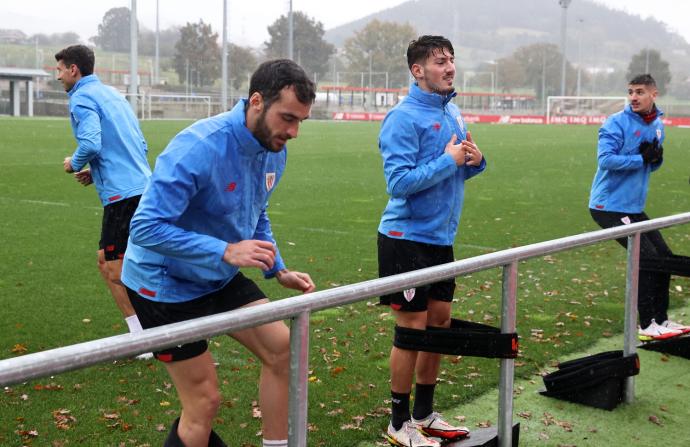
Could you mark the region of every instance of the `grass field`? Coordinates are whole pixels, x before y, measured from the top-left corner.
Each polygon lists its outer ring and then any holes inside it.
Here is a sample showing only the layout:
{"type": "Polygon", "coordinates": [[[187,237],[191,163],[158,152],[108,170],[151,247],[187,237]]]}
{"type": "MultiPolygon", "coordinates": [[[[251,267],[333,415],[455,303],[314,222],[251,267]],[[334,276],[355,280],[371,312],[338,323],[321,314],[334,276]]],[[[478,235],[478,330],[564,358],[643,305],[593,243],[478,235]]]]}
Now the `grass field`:
{"type": "MultiPolygon", "coordinates": [[[[122,333],[127,329],[98,275],[95,259],[102,210],[94,192],[62,173],[61,161],[75,146],[67,120],[13,119],[0,119],[0,307],[0,359],[122,333]]],[[[376,144],[378,123],[305,122],[299,139],[290,144],[287,171],[271,202],[269,212],[282,253],[291,268],[310,272],[320,290],[376,277],[376,227],[387,198],[376,144]]],[[[595,167],[596,128],[588,126],[505,126],[473,125],[470,130],[489,162],[488,171],[467,183],[465,205],[455,253],[460,258],[597,229],[587,210],[588,193],[595,167]]],[[[0,446],[67,445],[129,446],[160,445],[179,407],[165,371],[158,363],[123,360],[12,387],[0,394],[0,446]]],[[[549,364],[622,332],[625,252],[613,242],[520,263],[518,330],[521,335],[521,356],[516,363],[517,377],[529,380],[549,364]]],[[[387,309],[373,305],[375,298],[366,302],[316,313],[311,320],[310,446],[346,446],[378,440],[387,420],[388,378],[387,359],[394,325],[387,309]]],[[[251,415],[257,395],[258,365],[243,348],[225,336],[212,341],[225,400],[217,418],[217,431],[233,445],[259,446],[260,422],[251,415]]],[[[690,129],[668,129],[664,167],[653,176],[646,212],[655,217],[689,211],[690,129]]],[[[462,357],[444,361],[436,406],[442,411],[464,405],[496,387],[499,361],[462,357]]],[[[498,269],[459,278],[453,316],[499,325],[501,273],[498,269]]],[[[149,143],[151,162],[185,122],[143,122],[142,127],[149,143]]],[[[664,231],[670,246],[680,253],[690,253],[690,236],[685,226],[664,231]]],[[[690,281],[678,278],[672,284],[672,307],[688,304],[690,281]]],[[[247,271],[276,300],[291,294],[272,282],[260,280],[258,272],[247,271]]],[[[467,423],[471,428],[484,421],[466,409],[467,423]]]]}

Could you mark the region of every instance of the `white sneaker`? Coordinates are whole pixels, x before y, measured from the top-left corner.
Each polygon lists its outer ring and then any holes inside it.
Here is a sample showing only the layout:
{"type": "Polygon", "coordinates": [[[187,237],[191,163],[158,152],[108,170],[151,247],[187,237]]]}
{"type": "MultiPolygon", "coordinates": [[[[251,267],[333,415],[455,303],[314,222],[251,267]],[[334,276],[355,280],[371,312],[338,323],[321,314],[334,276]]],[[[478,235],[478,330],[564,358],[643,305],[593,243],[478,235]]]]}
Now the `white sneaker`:
{"type": "Polygon", "coordinates": [[[390,423],[385,436],[389,443],[395,446],[402,447],[440,447],[441,445],[438,441],[427,438],[421,433],[417,429],[410,421],[405,421],[401,429],[396,431],[390,423]]]}
{"type": "Polygon", "coordinates": [[[689,326],[674,322],[670,320],[666,320],[660,325],[669,329],[682,331],[680,333],[685,334],[690,332],[690,326],[689,326]]]}
{"type": "Polygon", "coordinates": [[[412,424],[416,426],[422,433],[428,436],[436,437],[440,438],[444,441],[451,440],[467,436],[469,432],[468,428],[463,426],[454,426],[445,421],[441,415],[437,412],[433,412],[423,420],[417,420],[412,417],[412,424]]]}
{"type": "Polygon", "coordinates": [[[143,353],[135,357],[138,360],[149,360],[153,358],[153,353],[149,353],[143,353]]]}
{"type": "Polygon", "coordinates": [[[682,334],[683,332],[679,330],[669,328],[662,325],[657,324],[655,320],[652,318],[651,323],[648,327],[644,329],[640,328],[638,331],[638,337],[641,341],[660,340],[666,339],[678,336],[682,334]]]}

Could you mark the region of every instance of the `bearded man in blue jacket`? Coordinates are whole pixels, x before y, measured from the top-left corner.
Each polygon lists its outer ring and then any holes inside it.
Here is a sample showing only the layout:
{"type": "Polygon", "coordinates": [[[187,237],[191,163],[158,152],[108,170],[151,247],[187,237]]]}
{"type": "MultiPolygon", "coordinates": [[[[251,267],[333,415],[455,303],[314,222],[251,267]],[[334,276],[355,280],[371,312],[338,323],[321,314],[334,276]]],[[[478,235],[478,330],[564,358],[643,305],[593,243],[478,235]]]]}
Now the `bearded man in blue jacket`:
{"type": "MultiPolygon", "coordinates": [[[[101,236],[97,256],[99,270],[131,332],[142,331],[141,326],[120,279],[123,257],[126,250],[129,231],[129,224],[151,172],[147,159],[147,146],[137,119],[125,98],[113,88],[104,85],[94,73],[95,57],[91,49],[83,45],[72,45],[56,53],[57,75],[69,97],[70,120],[74,136],[78,145],[72,156],[64,158],[63,165],[65,172],[74,174],[77,181],[85,186],[94,184],[104,209],[101,236]],[[83,169],[88,164],[89,168],[83,169]]],[[[138,358],[149,359],[151,354],[143,354],[138,358]]]]}
{"type": "MultiPolygon", "coordinates": [[[[453,84],[456,71],[453,46],[449,40],[440,36],[422,36],[410,43],[407,52],[407,62],[414,80],[407,97],[388,113],[382,124],[379,139],[389,200],[378,228],[378,247],[379,275],[383,277],[454,261],[453,247],[463,203],[465,181],[485,170],[486,161],[466,128],[458,108],[451,101],[455,95],[453,84]]],[[[441,444],[430,437],[439,437],[444,441],[466,436],[469,432],[466,427],[452,426],[433,410],[433,397],[440,364],[440,354],[401,349],[393,345],[390,357],[392,416],[385,436],[392,445],[416,447],[435,447],[441,444]],[[417,378],[412,416],[409,409],[413,375],[417,378]]],[[[391,306],[398,326],[422,330],[430,326],[446,328],[450,326],[451,304],[456,282],[452,279],[380,297],[381,303],[391,306]]]]}
{"type": "MultiPolygon", "coordinates": [[[[268,299],[255,283],[238,270],[243,267],[260,268],[266,278],[275,278],[284,287],[310,292],[316,288],[309,274],[287,270],[274,239],[266,209],[268,200],[282,176],[286,161],[286,141],[297,137],[300,123],[309,117],[316,89],[301,67],[289,60],[273,60],[261,64],[250,79],[249,98],[239,102],[231,111],[197,122],[177,135],[158,158],[152,176],[130,225],[130,244],[126,253],[122,279],[144,328],[148,328],[266,303],[268,299]]],[[[182,416],[173,423],[165,446],[225,446],[212,428],[212,423],[221,402],[214,362],[205,339],[153,353],[164,364],[174,383],[182,405],[182,416]]],[[[281,320],[229,334],[253,352],[262,362],[259,396],[263,428],[264,446],[287,447],[287,429],[289,368],[289,329],[281,320]]]]}
{"type": "MultiPolygon", "coordinates": [[[[628,91],[629,104],[623,110],[608,117],[600,129],[597,155],[598,165],[591,189],[589,207],[593,219],[603,228],[607,228],[649,220],[644,211],[651,173],[659,169],[663,162],[664,125],[661,119],[663,112],[654,105],[658,92],[655,80],[647,73],[635,77],[629,82],[628,91]]],[[[640,234],[640,265],[638,289],[639,339],[643,341],[666,339],[690,332],[690,327],[670,320],[668,316],[670,279],[671,273],[688,276],[690,272],[690,258],[673,254],[658,230],[640,234]]],[[[617,240],[623,247],[627,247],[627,237],[617,240]]]]}

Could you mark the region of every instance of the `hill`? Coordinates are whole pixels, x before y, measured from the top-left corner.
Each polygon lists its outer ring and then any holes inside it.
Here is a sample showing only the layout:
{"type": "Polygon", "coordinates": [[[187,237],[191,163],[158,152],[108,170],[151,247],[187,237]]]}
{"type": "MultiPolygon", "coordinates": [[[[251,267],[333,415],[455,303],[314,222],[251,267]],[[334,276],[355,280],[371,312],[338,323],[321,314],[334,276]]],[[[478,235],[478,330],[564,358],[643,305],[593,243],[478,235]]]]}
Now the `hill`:
{"type": "MultiPolygon", "coordinates": [[[[473,66],[483,61],[492,60],[511,54],[517,47],[539,42],[549,42],[560,45],[561,22],[562,9],[556,0],[533,0],[520,2],[503,0],[411,0],[401,4],[327,31],[325,38],[337,46],[342,46],[345,40],[372,20],[403,22],[411,23],[419,34],[442,34],[450,37],[456,47],[456,56],[459,63],[473,66]]],[[[571,62],[578,63],[578,44],[580,44],[582,64],[589,67],[610,67],[619,69],[627,67],[632,55],[647,47],[660,50],[663,58],[670,62],[672,72],[690,72],[690,46],[680,34],[669,31],[664,23],[651,18],[645,19],[586,0],[575,0],[568,9],[567,56],[571,62]]]]}

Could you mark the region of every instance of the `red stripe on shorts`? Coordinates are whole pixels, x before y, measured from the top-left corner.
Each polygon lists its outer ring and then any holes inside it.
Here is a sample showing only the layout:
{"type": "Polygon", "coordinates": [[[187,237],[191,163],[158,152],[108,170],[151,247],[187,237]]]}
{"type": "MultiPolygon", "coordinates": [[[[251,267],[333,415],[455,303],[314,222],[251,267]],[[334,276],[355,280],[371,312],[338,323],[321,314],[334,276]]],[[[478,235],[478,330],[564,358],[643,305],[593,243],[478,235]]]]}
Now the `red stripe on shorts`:
{"type": "Polygon", "coordinates": [[[111,202],[118,200],[123,196],[120,195],[117,195],[113,196],[107,199],[111,202]]]}
{"type": "Polygon", "coordinates": [[[388,233],[388,235],[396,237],[402,237],[404,233],[403,232],[390,230],[388,233]]]}

